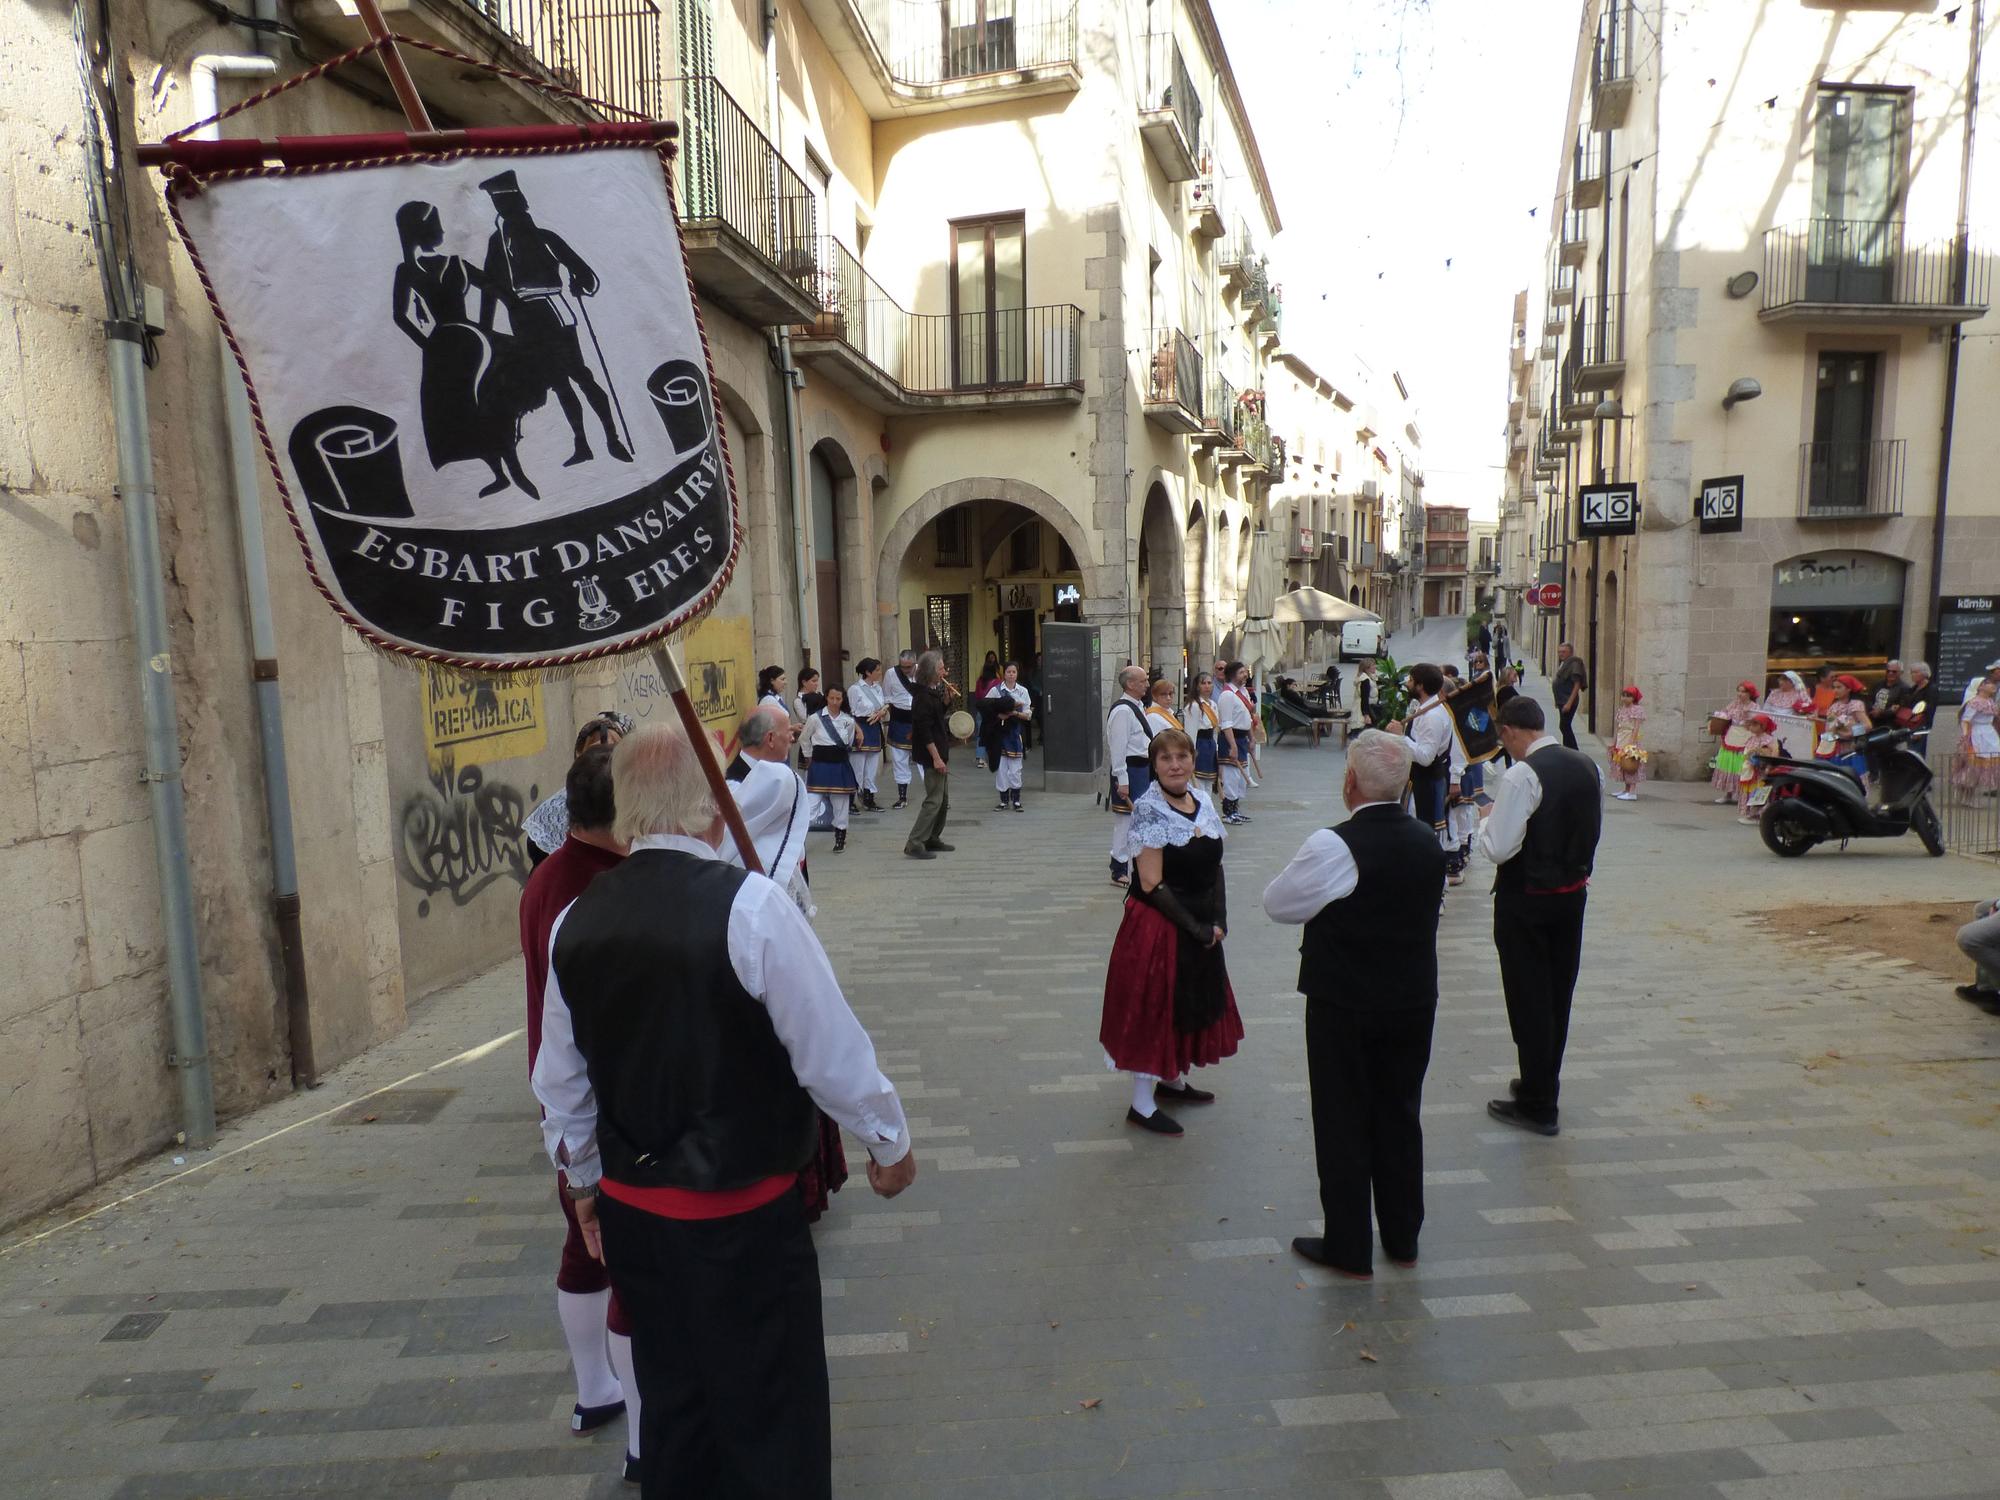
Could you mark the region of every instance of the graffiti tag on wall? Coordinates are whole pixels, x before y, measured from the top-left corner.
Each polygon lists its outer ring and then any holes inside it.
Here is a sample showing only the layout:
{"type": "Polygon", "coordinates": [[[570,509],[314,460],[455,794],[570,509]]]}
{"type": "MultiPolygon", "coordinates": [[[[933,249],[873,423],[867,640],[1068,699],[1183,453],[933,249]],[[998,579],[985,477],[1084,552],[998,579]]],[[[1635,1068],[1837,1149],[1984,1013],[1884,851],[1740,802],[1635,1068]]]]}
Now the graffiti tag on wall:
{"type": "Polygon", "coordinates": [[[405,800],[399,815],[395,858],[400,875],[423,894],[417,909],[419,917],[428,917],[433,899],[441,895],[463,908],[494,883],[507,878],[525,886],[531,867],[528,843],[521,824],[538,798],[538,788],[531,784],[525,794],[502,780],[490,779],[479,766],[457,767],[449,763],[430,772],[428,784],[405,800]]]}

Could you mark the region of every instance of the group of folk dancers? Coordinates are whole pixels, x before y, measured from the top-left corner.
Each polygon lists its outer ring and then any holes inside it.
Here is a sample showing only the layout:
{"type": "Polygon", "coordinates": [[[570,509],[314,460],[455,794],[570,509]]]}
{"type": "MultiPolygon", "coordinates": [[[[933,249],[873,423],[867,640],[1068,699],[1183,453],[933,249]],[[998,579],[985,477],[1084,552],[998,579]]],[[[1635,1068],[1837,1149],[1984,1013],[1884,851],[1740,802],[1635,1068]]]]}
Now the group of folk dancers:
{"type": "Polygon", "coordinates": [[[1256,749],[1264,734],[1250,686],[1250,669],[1245,663],[1216,661],[1214,672],[1197,673],[1178,712],[1174,682],[1166,677],[1153,677],[1143,668],[1127,665],[1118,675],[1119,696],[1106,714],[1105,737],[1109,770],[1108,801],[1114,816],[1110,847],[1111,883],[1129,889],[1134,852],[1132,813],[1153,780],[1148,753],[1156,736],[1168,729],[1187,735],[1192,748],[1191,779],[1211,796],[1219,784],[1221,795],[1219,821],[1228,825],[1250,822],[1242,806],[1255,781],[1256,749]]]}
{"type": "MultiPolygon", "coordinates": [[[[782,666],[768,666],[759,673],[757,705],[784,713],[792,727],[808,792],[814,799],[811,826],[834,831],[836,852],[844,851],[852,812],[889,812],[909,806],[912,782],[925,776],[922,760],[912,755],[917,652],[904,650],[893,665],[863,657],[849,686],[824,685],[817,669],[801,668],[796,695],[787,698],[788,677],[782,666]],[[896,798],[886,809],[878,800],[879,775],[885,755],[890,765],[896,798]]],[[[998,810],[1021,813],[1028,725],[1034,717],[1033,699],[1016,663],[1008,663],[982,694],[982,747],[992,760],[998,810]]],[[[960,700],[960,691],[947,680],[941,686],[948,704],[960,700]]]]}

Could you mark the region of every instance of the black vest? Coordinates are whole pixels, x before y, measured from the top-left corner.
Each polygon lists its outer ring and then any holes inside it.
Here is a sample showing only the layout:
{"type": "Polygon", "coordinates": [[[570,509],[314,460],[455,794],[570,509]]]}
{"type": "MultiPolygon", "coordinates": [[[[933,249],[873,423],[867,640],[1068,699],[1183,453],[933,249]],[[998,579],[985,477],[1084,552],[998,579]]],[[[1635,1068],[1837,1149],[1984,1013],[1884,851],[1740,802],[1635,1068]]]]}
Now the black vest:
{"type": "Polygon", "coordinates": [[[1331,831],[1347,845],[1357,865],[1358,884],[1350,896],[1328,904],[1304,926],[1298,986],[1310,1001],[1328,1001],[1346,1010],[1411,1011],[1434,1008],[1438,992],[1436,938],[1446,878],[1446,857],[1433,830],[1396,805],[1374,805],[1361,809],[1331,831]]]}
{"type": "Polygon", "coordinates": [[[804,1166],[818,1141],[815,1106],[799,1083],[764,1005],[744,991],[730,963],[727,936],[731,909],[746,871],[678,850],[637,851],[591,884],[564,917],[551,958],[596,1098],[598,1143],[606,1176],[624,1185],[712,1190],[739,1188],[804,1166]]]}
{"type": "Polygon", "coordinates": [[[1526,760],[1543,787],[1540,802],[1528,821],[1521,853],[1498,868],[1495,891],[1515,893],[1548,892],[1578,885],[1591,875],[1602,822],[1602,791],[1594,761],[1580,752],[1551,743],[1526,760]]]}

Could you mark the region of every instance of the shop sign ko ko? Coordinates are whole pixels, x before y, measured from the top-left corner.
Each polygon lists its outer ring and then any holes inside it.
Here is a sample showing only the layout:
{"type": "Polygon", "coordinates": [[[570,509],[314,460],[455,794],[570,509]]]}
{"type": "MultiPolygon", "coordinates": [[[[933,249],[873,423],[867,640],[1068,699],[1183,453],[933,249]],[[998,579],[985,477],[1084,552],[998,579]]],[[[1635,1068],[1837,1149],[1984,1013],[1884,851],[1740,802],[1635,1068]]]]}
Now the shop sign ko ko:
{"type": "Polygon", "coordinates": [[[738,551],[738,509],[702,331],[689,285],[662,149],[651,140],[612,140],[553,151],[482,148],[474,131],[470,150],[380,156],[319,170],[283,166],[174,173],[169,198],[248,383],[257,422],[315,582],[347,620],[379,647],[487,670],[562,665],[662,640],[699,617],[722,592],[738,551]]]}

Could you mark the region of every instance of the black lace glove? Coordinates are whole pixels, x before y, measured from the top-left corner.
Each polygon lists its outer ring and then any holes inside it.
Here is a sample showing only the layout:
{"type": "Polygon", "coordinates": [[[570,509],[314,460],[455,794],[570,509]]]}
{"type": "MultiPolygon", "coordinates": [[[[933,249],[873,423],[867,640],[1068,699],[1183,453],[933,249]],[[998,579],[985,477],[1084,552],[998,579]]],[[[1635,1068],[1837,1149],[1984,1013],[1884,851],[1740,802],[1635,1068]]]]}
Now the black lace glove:
{"type": "Polygon", "coordinates": [[[1164,880],[1150,890],[1140,889],[1140,898],[1199,943],[1207,944],[1213,937],[1212,925],[1203,922],[1186,909],[1164,880]]]}

